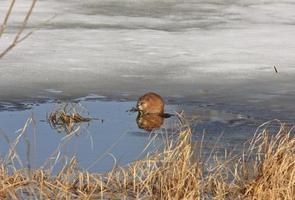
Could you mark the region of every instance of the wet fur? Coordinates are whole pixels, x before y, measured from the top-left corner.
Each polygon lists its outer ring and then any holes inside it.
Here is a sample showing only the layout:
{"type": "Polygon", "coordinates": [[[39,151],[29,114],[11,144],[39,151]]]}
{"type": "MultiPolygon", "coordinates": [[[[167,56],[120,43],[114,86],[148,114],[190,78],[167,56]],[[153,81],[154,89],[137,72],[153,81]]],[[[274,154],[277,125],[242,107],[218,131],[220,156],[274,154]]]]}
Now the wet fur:
{"type": "Polygon", "coordinates": [[[139,98],[137,103],[137,107],[138,111],[142,114],[158,114],[162,115],[164,112],[164,102],[161,96],[153,92],[149,92],[139,98]]]}

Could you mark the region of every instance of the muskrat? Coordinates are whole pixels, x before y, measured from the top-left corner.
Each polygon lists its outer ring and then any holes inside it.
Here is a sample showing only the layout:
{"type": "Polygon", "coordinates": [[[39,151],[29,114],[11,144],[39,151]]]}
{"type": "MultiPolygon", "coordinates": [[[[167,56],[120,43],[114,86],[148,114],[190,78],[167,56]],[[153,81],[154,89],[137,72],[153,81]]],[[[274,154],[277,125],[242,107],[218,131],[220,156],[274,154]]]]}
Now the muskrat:
{"type": "Polygon", "coordinates": [[[161,96],[153,92],[148,92],[139,98],[137,102],[137,109],[140,113],[141,114],[157,114],[162,115],[164,112],[164,102],[161,96]]]}

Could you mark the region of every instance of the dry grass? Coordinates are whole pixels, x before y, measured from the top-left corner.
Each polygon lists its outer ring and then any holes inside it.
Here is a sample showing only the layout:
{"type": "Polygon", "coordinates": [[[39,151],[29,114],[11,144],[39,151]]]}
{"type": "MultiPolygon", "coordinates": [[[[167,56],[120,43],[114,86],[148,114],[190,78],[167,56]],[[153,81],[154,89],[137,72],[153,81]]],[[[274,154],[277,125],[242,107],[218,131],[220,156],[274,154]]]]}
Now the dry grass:
{"type": "Polygon", "coordinates": [[[81,105],[72,103],[68,103],[66,104],[62,104],[57,107],[47,116],[47,120],[51,127],[61,133],[70,134],[74,132],[79,128],[80,128],[81,123],[88,122],[96,118],[85,117],[81,116],[81,113],[85,113],[87,111],[81,105]]]}
{"type": "Polygon", "coordinates": [[[257,148],[256,161],[255,165],[254,178],[248,182],[245,192],[245,197],[251,197],[251,199],[295,199],[295,139],[293,135],[291,135],[291,130],[286,128],[287,127],[282,126],[280,131],[275,135],[271,137],[268,133],[266,129],[252,141],[252,148],[257,148]]]}
{"type": "Polygon", "coordinates": [[[173,139],[167,139],[163,147],[148,155],[144,159],[136,161],[124,167],[116,167],[108,173],[100,174],[79,170],[74,157],[57,175],[52,175],[51,170],[26,170],[25,168],[12,170],[3,163],[0,169],[0,199],[26,199],[30,197],[34,199],[147,199],[263,199],[271,200],[276,199],[294,199],[295,195],[295,138],[291,134],[291,130],[282,125],[277,134],[271,135],[265,128],[255,134],[246,149],[239,155],[225,155],[223,159],[213,155],[211,161],[206,161],[194,156],[200,152],[195,152],[194,144],[191,140],[192,132],[188,127],[182,127],[177,137],[173,139]]]}

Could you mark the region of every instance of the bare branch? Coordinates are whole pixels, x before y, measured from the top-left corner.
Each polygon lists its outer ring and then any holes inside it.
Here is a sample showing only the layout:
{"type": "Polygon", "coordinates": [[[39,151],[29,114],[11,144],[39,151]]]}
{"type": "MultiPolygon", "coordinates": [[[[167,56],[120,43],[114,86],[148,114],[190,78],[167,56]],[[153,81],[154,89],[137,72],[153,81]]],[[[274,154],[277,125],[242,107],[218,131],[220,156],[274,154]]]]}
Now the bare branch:
{"type": "MultiPolygon", "coordinates": [[[[24,19],[20,28],[16,34],[12,42],[4,51],[0,53],[0,59],[3,57],[12,49],[19,43],[23,41],[25,39],[33,33],[31,32],[22,37],[21,36],[27,25],[29,19],[32,14],[34,8],[37,1],[38,0],[32,0],[31,6],[30,7],[24,19]]],[[[8,19],[11,13],[11,11],[14,5],[15,0],[12,0],[8,11],[3,24],[0,31],[0,35],[2,35],[4,33],[6,25],[8,21],[8,19]]]]}

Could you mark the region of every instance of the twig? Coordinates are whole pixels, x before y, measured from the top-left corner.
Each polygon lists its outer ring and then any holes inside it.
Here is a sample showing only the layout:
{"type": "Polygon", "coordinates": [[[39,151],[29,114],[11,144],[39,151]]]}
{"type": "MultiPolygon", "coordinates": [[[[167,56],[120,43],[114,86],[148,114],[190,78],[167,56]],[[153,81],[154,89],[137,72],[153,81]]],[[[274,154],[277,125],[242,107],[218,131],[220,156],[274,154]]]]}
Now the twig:
{"type": "Polygon", "coordinates": [[[13,8],[16,0],[12,0],[10,4],[9,8],[5,16],[4,21],[2,25],[0,25],[0,39],[1,37],[5,31],[7,24],[9,18],[13,8]]]}
{"type": "Polygon", "coordinates": [[[274,67],[275,73],[278,73],[278,71],[275,65],[274,67]]]}
{"type": "MultiPolygon", "coordinates": [[[[33,33],[31,32],[27,34],[23,37],[21,39],[21,36],[23,32],[27,25],[29,19],[32,14],[34,8],[37,1],[38,0],[32,0],[31,6],[30,7],[23,21],[22,25],[16,34],[11,44],[1,53],[0,54],[0,59],[6,55],[10,50],[14,48],[17,44],[21,42],[33,33]]],[[[16,0],[13,0],[12,3],[11,3],[8,11],[3,24],[0,31],[0,37],[4,32],[5,28],[8,21],[8,19],[11,13],[11,11],[14,5],[14,1],[16,0]]]]}

